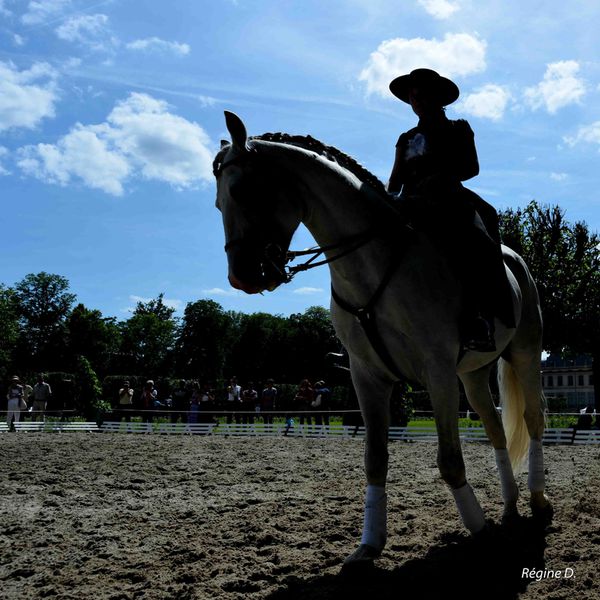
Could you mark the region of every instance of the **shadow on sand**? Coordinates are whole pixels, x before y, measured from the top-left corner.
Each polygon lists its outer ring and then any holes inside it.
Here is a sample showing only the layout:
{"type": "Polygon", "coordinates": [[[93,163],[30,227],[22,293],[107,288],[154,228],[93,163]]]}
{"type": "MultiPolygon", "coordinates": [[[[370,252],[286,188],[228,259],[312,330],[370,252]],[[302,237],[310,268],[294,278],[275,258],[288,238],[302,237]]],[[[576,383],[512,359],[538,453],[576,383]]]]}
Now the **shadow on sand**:
{"type": "Polygon", "coordinates": [[[417,599],[428,600],[458,598],[462,600],[477,599],[508,600],[517,599],[520,593],[524,592],[532,580],[522,577],[523,569],[544,569],[545,561],[546,535],[549,530],[542,527],[531,518],[521,518],[510,526],[490,524],[488,532],[480,539],[474,539],[463,534],[454,533],[443,536],[440,544],[431,548],[424,557],[410,559],[390,571],[376,566],[349,573],[318,576],[307,579],[291,576],[284,581],[285,587],[269,596],[270,600],[298,599],[307,600],[318,600],[359,597],[381,600],[404,598],[408,600],[417,599]]]}

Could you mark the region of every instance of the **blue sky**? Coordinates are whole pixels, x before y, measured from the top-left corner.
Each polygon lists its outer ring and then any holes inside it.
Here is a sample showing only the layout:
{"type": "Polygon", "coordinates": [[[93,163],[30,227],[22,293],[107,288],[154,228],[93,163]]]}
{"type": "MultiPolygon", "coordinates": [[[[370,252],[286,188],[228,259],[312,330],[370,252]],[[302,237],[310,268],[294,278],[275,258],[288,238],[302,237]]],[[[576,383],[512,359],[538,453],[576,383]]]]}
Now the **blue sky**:
{"type": "MultiPolygon", "coordinates": [[[[461,89],[461,98],[447,110],[450,118],[468,118],[476,137],[482,173],[468,184],[497,208],[524,206],[532,199],[563,206],[570,221],[585,220],[595,232],[600,230],[600,45],[597,34],[600,6],[597,1],[533,2],[454,0],[348,0],[344,1],[226,0],[107,0],[0,0],[0,179],[4,225],[0,243],[0,282],[10,285],[32,272],[46,271],[67,276],[79,301],[110,316],[126,319],[136,302],[162,293],[180,312],[188,301],[211,297],[228,309],[289,314],[315,304],[329,304],[328,270],[323,268],[298,276],[293,283],[261,298],[232,291],[227,282],[221,217],[214,207],[215,189],[210,167],[221,138],[227,138],[222,110],[232,110],[243,118],[250,134],[278,131],[309,134],[351,154],[386,182],[398,134],[416,124],[411,109],[386,92],[390,79],[418,67],[430,67],[453,79],[461,89]]],[[[305,247],[312,242],[305,231],[298,232],[294,247],[305,247]]]]}

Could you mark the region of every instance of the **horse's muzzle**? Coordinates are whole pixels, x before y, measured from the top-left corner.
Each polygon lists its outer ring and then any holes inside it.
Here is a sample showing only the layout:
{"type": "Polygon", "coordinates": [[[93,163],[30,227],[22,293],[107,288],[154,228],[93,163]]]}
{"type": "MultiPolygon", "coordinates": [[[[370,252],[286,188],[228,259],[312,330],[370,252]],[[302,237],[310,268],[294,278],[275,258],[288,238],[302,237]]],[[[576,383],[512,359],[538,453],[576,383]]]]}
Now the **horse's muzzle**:
{"type": "Polygon", "coordinates": [[[265,245],[262,250],[253,245],[240,243],[229,245],[227,251],[229,266],[229,281],[232,287],[250,294],[260,293],[266,290],[272,291],[287,280],[285,269],[285,258],[286,254],[279,245],[272,243],[265,245]]]}

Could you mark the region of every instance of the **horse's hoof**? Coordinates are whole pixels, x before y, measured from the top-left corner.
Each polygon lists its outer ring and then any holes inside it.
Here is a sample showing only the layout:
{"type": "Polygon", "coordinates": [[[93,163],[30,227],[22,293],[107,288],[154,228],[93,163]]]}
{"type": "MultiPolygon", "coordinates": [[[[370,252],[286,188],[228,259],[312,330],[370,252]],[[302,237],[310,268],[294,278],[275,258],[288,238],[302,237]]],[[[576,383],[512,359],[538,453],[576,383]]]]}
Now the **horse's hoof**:
{"type": "Polygon", "coordinates": [[[375,559],[381,556],[381,550],[366,544],[361,544],[352,554],[345,559],[342,568],[342,573],[347,573],[367,570],[373,567],[375,559]]]}
{"type": "Polygon", "coordinates": [[[536,505],[538,504],[531,503],[531,507],[533,519],[538,523],[543,526],[547,526],[552,522],[554,511],[552,504],[546,499],[546,503],[542,506],[536,505]]]}
{"type": "Polygon", "coordinates": [[[502,526],[507,527],[512,527],[520,523],[521,518],[517,510],[514,509],[504,513],[501,518],[501,522],[502,526]]]}

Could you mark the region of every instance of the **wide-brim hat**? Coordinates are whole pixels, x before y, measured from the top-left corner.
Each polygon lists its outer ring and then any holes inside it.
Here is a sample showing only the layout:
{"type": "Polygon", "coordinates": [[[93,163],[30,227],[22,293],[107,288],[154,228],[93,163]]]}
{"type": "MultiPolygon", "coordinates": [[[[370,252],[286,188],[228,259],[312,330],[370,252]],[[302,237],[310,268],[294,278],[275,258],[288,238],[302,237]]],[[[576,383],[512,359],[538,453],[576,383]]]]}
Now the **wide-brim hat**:
{"type": "Polygon", "coordinates": [[[416,87],[429,90],[439,101],[441,106],[445,106],[452,103],[458,99],[460,93],[457,85],[449,79],[439,75],[436,71],[424,68],[420,68],[412,71],[411,73],[396,78],[390,83],[389,88],[392,94],[404,102],[409,103],[409,92],[412,87],[416,87]]]}

